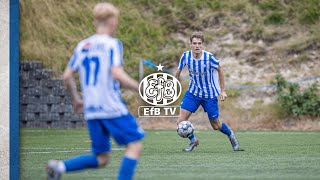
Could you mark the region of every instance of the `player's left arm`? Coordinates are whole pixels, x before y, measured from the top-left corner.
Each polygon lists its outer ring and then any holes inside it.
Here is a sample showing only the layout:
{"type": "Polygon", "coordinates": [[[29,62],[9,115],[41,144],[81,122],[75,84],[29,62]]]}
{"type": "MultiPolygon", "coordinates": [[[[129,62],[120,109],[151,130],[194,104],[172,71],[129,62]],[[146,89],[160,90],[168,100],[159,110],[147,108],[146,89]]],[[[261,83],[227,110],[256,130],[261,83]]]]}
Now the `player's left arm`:
{"type": "Polygon", "coordinates": [[[123,64],[123,47],[122,42],[118,39],[116,39],[117,44],[113,44],[112,50],[113,50],[112,62],[111,66],[111,72],[112,78],[119,81],[121,85],[122,86],[131,90],[138,92],[139,90],[139,83],[135,80],[127,73],[124,71],[123,64]]]}
{"type": "Polygon", "coordinates": [[[68,66],[65,70],[63,76],[63,78],[65,86],[71,95],[73,103],[74,110],[79,113],[83,112],[83,102],[77,89],[76,83],[74,78],[73,75],[74,70],[68,66]]]}
{"type": "Polygon", "coordinates": [[[137,92],[139,91],[139,83],[128,75],[124,70],[122,66],[113,66],[111,69],[111,74],[114,79],[119,81],[121,85],[125,87],[126,88],[130,89],[137,92]]]}
{"type": "Polygon", "coordinates": [[[221,91],[220,98],[223,102],[227,97],[227,95],[225,90],[225,86],[224,73],[221,65],[219,65],[217,71],[218,69],[219,79],[221,91]]]}

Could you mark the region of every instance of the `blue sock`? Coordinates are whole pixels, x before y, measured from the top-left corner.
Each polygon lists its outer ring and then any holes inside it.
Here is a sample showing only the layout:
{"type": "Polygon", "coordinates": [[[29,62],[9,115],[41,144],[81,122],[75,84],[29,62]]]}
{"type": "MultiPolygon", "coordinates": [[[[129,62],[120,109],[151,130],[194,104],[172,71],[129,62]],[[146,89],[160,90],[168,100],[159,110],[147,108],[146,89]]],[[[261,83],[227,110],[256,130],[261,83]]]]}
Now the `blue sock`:
{"type": "Polygon", "coordinates": [[[231,132],[228,126],[223,122],[222,123],[222,127],[221,125],[220,131],[228,136],[232,135],[231,134],[231,132]]]}
{"type": "Polygon", "coordinates": [[[118,180],[129,180],[133,179],[134,174],[138,160],[129,158],[129,157],[124,156],[122,160],[122,163],[120,169],[119,168],[118,180]]]}
{"type": "Polygon", "coordinates": [[[197,141],[197,139],[193,133],[189,138],[188,136],[189,139],[192,143],[197,141]]]}
{"type": "Polygon", "coordinates": [[[65,166],[66,168],[66,172],[73,171],[75,171],[90,168],[97,168],[98,166],[98,160],[96,156],[92,155],[81,155],[64,161],[65,166]]]}

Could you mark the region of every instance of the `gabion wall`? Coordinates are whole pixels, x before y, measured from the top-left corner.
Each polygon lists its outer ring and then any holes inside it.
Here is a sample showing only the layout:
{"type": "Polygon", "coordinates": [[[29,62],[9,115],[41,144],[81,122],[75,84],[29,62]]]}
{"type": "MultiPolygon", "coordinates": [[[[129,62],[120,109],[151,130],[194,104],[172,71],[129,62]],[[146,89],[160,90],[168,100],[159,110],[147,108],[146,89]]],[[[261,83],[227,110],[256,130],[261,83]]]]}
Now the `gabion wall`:
{"type": "Polygon", "coordinates": [[[19,111],[20,127],[24,127],[33,128],[37,127],[56,128],[69,128],[84,127],[85,125],[83,114],[78,114],[73,111],[71,97],[66,90],[63,84],[63,80],[61,79],[54,78],[54,72],[51,70],[43,69],[43,65],[39,62],[33,61],[20,62],[19,75],[19,83],[20,107],[19,111]]]}

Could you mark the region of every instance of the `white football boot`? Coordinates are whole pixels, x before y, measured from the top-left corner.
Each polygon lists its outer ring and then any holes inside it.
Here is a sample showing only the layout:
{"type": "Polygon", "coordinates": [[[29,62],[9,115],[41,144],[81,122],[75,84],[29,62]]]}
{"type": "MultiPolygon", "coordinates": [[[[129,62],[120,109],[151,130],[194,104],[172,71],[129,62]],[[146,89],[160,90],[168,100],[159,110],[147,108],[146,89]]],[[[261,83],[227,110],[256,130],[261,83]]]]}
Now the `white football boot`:
{"type": "Polygon", "coordinates": [[[231,135],[228,137],[231,143],[232,147],[234,151],[239,151],[240,150],[240,146],[238,140],[236,138],[235,133],[234,135],[233,131],[231,131],[231,135]]]}
{"type": "Polygon", "coordinates": [[[186,152],[191,152],[195,147],[199,145],[199,141],[197,140],[196,142],[192,142],[184,149],[182,150],[186,152]]]}

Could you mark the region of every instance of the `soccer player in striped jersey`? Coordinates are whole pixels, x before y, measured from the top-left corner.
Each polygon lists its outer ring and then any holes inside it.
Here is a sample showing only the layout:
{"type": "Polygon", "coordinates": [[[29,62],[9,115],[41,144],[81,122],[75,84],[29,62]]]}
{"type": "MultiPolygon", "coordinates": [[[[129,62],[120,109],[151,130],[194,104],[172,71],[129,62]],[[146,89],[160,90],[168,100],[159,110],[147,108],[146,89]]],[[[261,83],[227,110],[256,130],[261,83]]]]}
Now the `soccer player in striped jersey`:
{"type": "Polygon", "coordinates": [[[78,112],[83,110],[87,125],[91,141],[91,148],[92,154],[88,155],[81,155],[64,161],[54,160],[50,160],[47,165],[47,179],[60,179],[61,173],[71,172],[91,168],[97,168],[105,166],[109,161],[111,153],[111,146],[110,135],[120,145],[125,145],[126,149],[118,174],[118,180],[128,180],[133,179],[134,174],[142,148],[141,140],[145,135],[143,130],[137,125],[136,120],[129,112],[121,97],[120,84],[125,87],[138,92],[138,82],[132,79],[123,69],[123,53],[122,44],[119,39],[112,37],[117,27],[119,11],[116,7],[109,3],[99,3],[94,8],[93,12],[96,29],[96,33],[88,38],[80,41],[75,50],[63,75],[66,87],[71,94],[75,110],[78,112]],[[79,73],[81,88],[82,90],[83,102],[78,92],[73,76],[74,71],[79,73]]]}
{"type": "MultiPolygon", "coordinates": [[[[234,151],[239,151],[239,144],[234,134],[224,122],[220,122],[219,117],[218,101],[217,96],[220,96],[220,100],[223,101],[228,97],[225,91],[224,74],[220,62],[212,53],[205,51],[202,48],[204,41],[204,37],[202,32],[195,32],[190,35],[191,49],[192,50],[184,52],[181,58],[176,72],[175,77],[179,78],[181,72],[185,66],[188,68],[190,78],[189,87],[183,98],[181,105],[180,116],[177,120],[177,124],[180,122],[188,119],[192,113],[196,111],[200,105],[204,108],[204,111],[208,113],[208,117],[211,125],[214,130],[218,130],[227,135],[232,145],[234,151]]],[[[192,151],[195,147],[199,145],[199,141],[193,133],[189,138],[191,143],[183,150],[186,151],[192,151]]]]}

